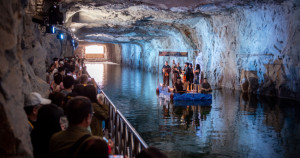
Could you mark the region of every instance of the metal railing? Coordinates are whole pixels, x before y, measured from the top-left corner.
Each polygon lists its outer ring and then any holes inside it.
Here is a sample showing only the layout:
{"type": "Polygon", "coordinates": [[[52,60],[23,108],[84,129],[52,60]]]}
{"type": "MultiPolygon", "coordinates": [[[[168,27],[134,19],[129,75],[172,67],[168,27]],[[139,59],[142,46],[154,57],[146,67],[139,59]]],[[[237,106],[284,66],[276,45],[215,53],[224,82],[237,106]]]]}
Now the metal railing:
{"type": "MultiPolygon", "coordinates": [[[[129,158],[134,158],[143,149],[148,148],[148,146],[142,138],[135,129],[130,123],[122,114],[108,97],[103,90],[100,89],[99,85],[96,84],[97,88],[97,92],[98,94],[102,93],[104,96],[104,104],[108,105],[109,107],[109,116],[108,121],[105,122],[109,124],[105,126],[105,133],[108,132],[108,135],[110,139],[114,142],[115,148],[113,149],[115,154],[124,155],[125,155],[129,158]]],[[[87,76],[91,77],[88,73],[87,76]]]]}
{"type": "Polygon", "coordinates": [[[125,155],[129,158],[135,157],[142,149],[147,148],[149,147],[130,123],[122,114],[116,107],[104,92],[100,92],[103,93],[105,97],[104,100],[104,104],[108,105],[109,107],[109,115],[108,126],[106,130],[108,130],[109,137],[114,141],[115,145],[115,154],[125,155]]]}

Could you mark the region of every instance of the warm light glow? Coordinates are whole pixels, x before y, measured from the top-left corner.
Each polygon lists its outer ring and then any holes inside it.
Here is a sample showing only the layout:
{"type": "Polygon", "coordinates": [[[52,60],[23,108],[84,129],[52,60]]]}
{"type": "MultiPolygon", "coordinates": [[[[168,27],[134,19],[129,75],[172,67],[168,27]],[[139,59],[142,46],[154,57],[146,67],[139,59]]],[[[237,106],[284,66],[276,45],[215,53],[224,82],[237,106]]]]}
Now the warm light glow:
{"type": "Polygon", "coordinates": [[[93,45],[91,46],[86,46],[85,49],[85,53],[88,54],[104,54],[104,47],[102,46],[97,45],[93,45]]]}
{"type": "Polygon", "coordinates": [[[88,72],[91,77],[93,77],[98,85],[101,86],[103,85],[104,73],[104,65],[102,64],[91,64],[87,63],[86,65],[87,69],[88,72]]]}

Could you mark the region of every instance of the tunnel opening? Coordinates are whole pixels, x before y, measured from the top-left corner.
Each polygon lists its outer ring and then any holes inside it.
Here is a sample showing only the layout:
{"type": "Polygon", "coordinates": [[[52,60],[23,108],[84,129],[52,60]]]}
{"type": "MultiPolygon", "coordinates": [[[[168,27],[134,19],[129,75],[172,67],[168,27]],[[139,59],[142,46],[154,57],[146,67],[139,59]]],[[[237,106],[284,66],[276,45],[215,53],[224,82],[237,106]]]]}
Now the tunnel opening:
{"type": "Polygon", "coordinates": [[[89,46],[85,46],[85,58],[89,59],[92,58],[96,59],[98,58],[103,59],[104,57],[104,46],[98,45],[91,45],[89,46]]]}

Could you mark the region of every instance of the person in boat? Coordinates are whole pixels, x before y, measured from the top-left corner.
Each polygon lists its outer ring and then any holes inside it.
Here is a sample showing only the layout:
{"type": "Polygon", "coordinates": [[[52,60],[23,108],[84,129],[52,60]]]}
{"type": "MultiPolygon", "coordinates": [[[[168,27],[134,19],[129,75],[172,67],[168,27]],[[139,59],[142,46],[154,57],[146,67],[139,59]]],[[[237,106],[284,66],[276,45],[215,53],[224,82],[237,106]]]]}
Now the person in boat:
{"type": "Polygon", "coordinates": [[[201,93],[207,93],[212,91],[211,87],[207,80],[207,78],[204,78],[204,80],[202,84],[201,93]]]}
{"type": "Polygon", "coordinates": [[[190,73],[189,63],[187,62],[185,63],[184,72],[185,80],[186,82],[189,81],[189,77],[190,73]]]}
{"type": "Polygon", "coordinates": [[[171,61],[173,62],[172,65],[172,67],[176,66],[175,60],[171,61]]]}
{"type": "Polygon", "coordinates": [[[185,63],[184,72],[183,70],[184,75],[183,80],[185,89],[187,89],[190,83],[190,71],[191,71],[189,67],[189,63],[187,62],[185,63]]]}
{"type": "Polygon", "coordinates": [[[179,78],[179,72],[177,68],[176,64],[173,64],[172,69],[173,76],[172,77],[172,84],[174,88],[174,85],[177,79],[178,76],[179,78]]]}
{"type": "Polygon", "coordinates": [[[180,75],[182,72],[182,70],[180,66],[180,63],[177,64],[177,69],[180,75]]]}
{"type": "Polygon", "coordinates": [[[199,81],[200,76],[199,78],[201,70],[199,63],[198,65],[197,63],[196,67],[197,68],[193,70],[194,76],[194,83],[196,86],[196,91],[200,82],[199,81]]]}
{"type": "Polygon", "coordinates": [[[175,93],[185,93],[185,90],[184,85],[181,81],[181,78],[179,77],[177,77],[177,79],[174,85],[174,89],[175,93]]]}
{"type": "Polygon", "coordinates": [[[192,87],[189,89],[192,89],[194,77],[193,70],[194,68],[191,62],[189,65],[190,70],[189,73],[190,73],[189,78],[190,85],[188,86],[192,87]]]}
{"type": "Polygon", "coordinates": [[[166,61],[165,64],[162,69],[163,73],[163,85],[165,86],[169,86],[169,76],[171,71],[171,67],[168,65],[168,61],[166,61]]]}

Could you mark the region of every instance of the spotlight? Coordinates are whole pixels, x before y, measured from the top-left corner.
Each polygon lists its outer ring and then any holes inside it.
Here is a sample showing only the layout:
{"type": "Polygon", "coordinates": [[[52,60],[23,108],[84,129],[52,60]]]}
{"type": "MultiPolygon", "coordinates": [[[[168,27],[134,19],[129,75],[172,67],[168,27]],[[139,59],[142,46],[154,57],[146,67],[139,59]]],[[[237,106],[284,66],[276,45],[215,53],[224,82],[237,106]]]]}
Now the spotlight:
{"type": "Polygon", "coordinates": [[[56,28],[53,26],[46,26],[46,32],[48,33],[55,34],[56,32],[56,28]]]}
{"type": "Polygon", "coordinates": [[[56,28],[53,26],[49,27],[51,28],[51,32],[53,35],[56,31],[56,28]]]}
{"type": "Polygon", "coordinates": [[[58,32],[57,38],[61,40],[65,39],[64,38],[64,34],[60,32],[59,34],[58,32]]]}

